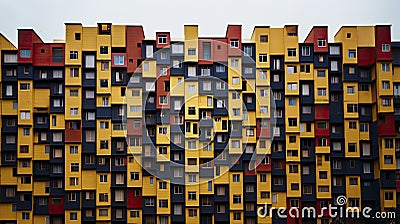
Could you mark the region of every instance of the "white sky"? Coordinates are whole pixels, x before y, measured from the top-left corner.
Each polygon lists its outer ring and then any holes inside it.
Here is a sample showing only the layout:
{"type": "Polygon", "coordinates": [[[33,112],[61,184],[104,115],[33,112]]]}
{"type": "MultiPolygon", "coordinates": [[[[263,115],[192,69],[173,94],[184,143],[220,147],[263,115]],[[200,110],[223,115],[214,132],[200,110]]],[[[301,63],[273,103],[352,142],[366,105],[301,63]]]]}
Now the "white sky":
{"type": "Polygon", "coordinates": [[[396,0],[338,0],[334,1],[320,0],[296,0],[292,1],[286,0],[252,0],[242,1],[232,0],[228,1],[220,0],[166,0],[162,1],[150,0],[0,0],[0,31],[17,46],[17,28],[34,28],[44,41],[50,42],[54,39],[65,39],[65,22],[80,22],[85,26],[94,26],[99,22],[111,22],[115,24],[126,24],[143,25],[146,37],[154,37],[156,31],[170,31],[173,38],[183,38],[183,24],[199,24],[199,36],[224,36],[227,24],[242,24],[242,35],[244,39],[249,39],[255,25],[269,25],[273,27],[282,27],[286,24],[299,24],[299,41],[303,42],[313,25],[329,25],[329,37],[331,41],[341,25],[363,25],[392,24],[392,39],[400,42],[400,1],[396,0]]]}

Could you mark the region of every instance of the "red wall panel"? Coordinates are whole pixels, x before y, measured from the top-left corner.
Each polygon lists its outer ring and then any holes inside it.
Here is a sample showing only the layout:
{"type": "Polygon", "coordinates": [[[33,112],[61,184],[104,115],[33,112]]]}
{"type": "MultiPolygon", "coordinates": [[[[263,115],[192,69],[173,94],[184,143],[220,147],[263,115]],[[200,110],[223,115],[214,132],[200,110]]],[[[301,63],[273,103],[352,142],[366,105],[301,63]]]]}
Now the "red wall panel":
{"type": "Polygon", "coordinates": [[[268,119],[268,128],[261,128],[260,125],[260,120],[257,120],[256,125],[256,137],[259,138],[269,138],[271,137],[270,126],[270,122],[268,119]]]}
{"type": "Polygon", "coordinates": [[[378,122],[378,135],[381,136],[391,136],[395,135],[395,129],[394,114],[387,114],[385,115],[379,115],[378,122]]]}
{"type": "Polygon", "coordinates": [[[127,72],[130,73],[136,72],[135,71],[138,65],[138,59],[139,61],[142,57],[142,41],[145,38],[142,26],[127,26],[126,29],[126,49],[128,62],[128,68],[127,72]]]}
{"type": "Polygon", "coordinates": [[[330,116],[329,118],[329,105],[316,105],[315,108],[315,120],[329,120],[330,116]]]}
{"type": "Polygon", "coordinates": [[[381,61],[392,60],[392,53],[391,48],[389,52],[382,52],[382,44],[387,44],[391,45],[391,26],[389,25],[386,26],[376,26],[375,29],[375,41],[376,55],[376,59],[377,61],[381,61]]]}
{"type": "Polygon", "coordinates": [[[242,37],[242,34],[241,25],[228,25],[226,35],[228,47],[228,55],[231,56],[241,56],[242,40],[241,35],[242,37]],[[239,47],[237,48],[231,48],[230,45],[230,41],[233,39],[238,39],[239,41],[239,47]]]}
{"type": "Polygon", "coordinates": [[[358,48],[358,58],[357,56],[358,62],[358,66],[370,66],[374,64],[375,62],[375,48],[371,47],[367,48],[368,47],[362,47],[358,48]]]}
{"type": "Polygon", "coordinates": [[[132,119],[128,119],[127,122],[127,134],[130,135],[142,135],[142,122],[140,119],[140,127],[138,128],[134,128],[134,121],[136,120],[132,119]]]}
{"type": "Polygon", "coordinates": [[[211,51],[213,61],[216,62],[225,62],[227,61],[228,53],[228,40],[225,38],[217,38],[219,39],[214,39],[214,43],[212,43],[212,53],[211,51]]]}
{"type": "Polygon", "coordinates": [[[135,191],[134,189],[131,189],[127,190],[127,208],[130,209],[137,209],[137,208],[141,209],[142,207],[142,196],[135,196],[135,191]]]}
{"type": "Polygon", "coordinates": [[[66,122],[65,129],[65,142],[81,142],[82,140],[81,135],[82,137],[82,132],[80,128],[77,130],[71,130],[69,126],[69,122],[66,122]]]}
{"type": "Polygon", "coordinates": [[[54,215],[63,215],[64,213],[64,198],[56,197],[50,197],[49,204],[49,214],[54,215]],[[55,198],[54,199],[56,198],[61,200],[61,203],[59,204],[53,204],[53,200],[51,199],[55,198]]]}

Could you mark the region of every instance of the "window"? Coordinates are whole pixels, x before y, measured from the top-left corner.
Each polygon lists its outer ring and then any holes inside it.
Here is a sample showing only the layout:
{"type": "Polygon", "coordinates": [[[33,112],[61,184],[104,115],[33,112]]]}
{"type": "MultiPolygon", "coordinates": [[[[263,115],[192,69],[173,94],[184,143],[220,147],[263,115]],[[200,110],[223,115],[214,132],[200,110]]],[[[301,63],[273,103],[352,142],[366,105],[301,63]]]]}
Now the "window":
{"type": "Polygon", "coordinates": [[[11,85],[7,85],[6,88],[6,96],[12,96],[13,94],[13,86],[11,85]]]}
{"type": "Polygon", "coordinates": [[[233,48],[238,48],[239,46],[239,40],[237,39],[234,39],[230,40],[230,47],[233,48]]]}
{"type": "Polygon", "coordinates": [[[261,35],[260,38],[260,42],[265,42],[263,43],[268,42],[268,35],[261,35]]]}
{"type": "Polygon", "coordinates": [[[233,108],[233,110],[232,108],[233,116],[240,116],[240,108],[233,108]]]}
{"type": "Polygon", "coordinates": [[[197,217],[197,209],[188,209],[189,215],[189,217],[197,217]]]}
{"type": "Polygon", "coordinates": [[[77,60],[78,58],[78,51],[70,51],[70,59],[73,60],[77,60]]]}
{"type": "Polygon", "coordinates": [[[390,44],[382,44],[382,52],[390,52],[390,44]]]}
{"type": "Polygon", "coordinates": [[[241,220],[241,212],[233,212],[233,220],[238,221],[236,220],[241,220]]]}
{"type": "Polygon", "coordinates": [[[330,54],[333,55],[340,55],[340,47],[338,46],[330,46],[330,54]]]}
{"type": "Polygon", "coordinates": [[[338,61],[331,61],[331,71],[338,71],[338,61]]]}
{"type": "Polygon", "coordinates": [[[358,185],[358,178],[349,178],[350,185],[358,185]]]}
{"type": "Polygon", "coordinates": [[[356,143],[348,143],[348,152],[357,152],[357,147],[356,143]]]}
{"type": "Polygon", "coordinates": [[[302,46],[302,56],[310,56],[311,52],[310,54],[311,50],[311,47],[309,46],[302,46]]]}
{"type": "Polygon", "coordinates": [[[390,89],[390,81],[382,81],[382,89],[390,89]]]}
{"type": "MultiPolygon", "coordinates": [[[[274,74],[273,77],[273,81],[276,82],[280,82],[280,78],[279,74],[274,74]]],[[[261,72],[260,73],[261,75],[261,72]]]]}
{"type": "Polygon", "coordinates": [[[288,51],[288,57],[296,57],[296,49],[294,48],[289,48],[288,51]]]}
{"type": "Polygon", "coordinates": [[[232,80],[232,84],[234,85],[238,85],[240,80],[240,78],[238,77],[233,77],[232,80]]]}
{"type": "Polygon", "coordinates": [[[318,39],[318,47],[326,47],[326,40],[324,39],[318,39]]]}
{"type": "Polygon", "coordinates": [[[382,72],[390,72],[390,64],[388,63],[382,63],[382,72]]]}
{"type": "Polygon", "coordinates": [[[289,106],[296,106],[296,98],[289,98],[289,106]]]}
{"type": "Polygon", "coordinates": [[[78,186],[79,184],[79,179],[75,177],[73,177],[69,179],[69,185],[72,186],[78,186]]]}
{"type": "Polygon", "coordinates": [[[216,72],[219,73],[225,72],[225,66],[223,65],[216,65],[216,72]]]}
{"type": "Polygon", "coordinates": [[[30,213],[28,212],[22,212],[22,220],[30,220],[30,213]]]}
{"type": "Polygon", "coordinates": [[[70,77],[76,77],[74,78],[79,77],[79,68],[70,68],[70,77]]]}
{"type": "Polygon", "coordinates": [[[30,83],[20,83],[20,90],[30,90],[30,83]]]}
{"type": "Polygon", "coordinates": [[[393,164],[393,156],[391,155],[384,155],[384,164],[393,164]]]}
{"type": "Polygon", "coordinates": [[[21,111],[20,114],[20,119],[23,120],[29,120],[30,118],[30,112],[28,111],[21,111]]]}
{"type": "Polygon", "coordinates": [[[288,74],[293,74],[297,73],[297,66],[287,66],[287,70],[288,74]]]}
{"type": "Polygon", "coordinates": [[[288,119],[289,127],[297,127],[297,118],[290,118],[288,119]]]}
{"type": "Polygon", "coordinates": [[[248,56],[252,56],[253,54],[253,52],[252,54],[253,50],[252,46],[244,46],[243,49],[244,55],[248,56]]]}
{"type": "Polygon", "coordinates": [[[173,44],[172,47],[172,53],[175,54],[182,54],[184,51],[184,45],[182,44],[173,44]]]}
{"type": "Polygon", "coordinates": [[[288,87],[287,85],[288,90],[293,91],[297,90],[297,83],[288,83],[288,87]]]}
{"type": "Polygon", "coordinates": [[[324,78],[326,76],[325,71],[326,70],[318,70],[317,73],[317,77],[324,78]]]}
{"type": "Polygon", "coordinates": [[[159,35],[158,38],[158,44],[167,44],[167,35],[159,35]]]}
{"type": "Polygon", "coordinates": [[[384,198],[386,199],[384,200],[393,200],[394,198],[393,194],[394,196],[393,192],[385,192],[384,198]]]}
{"type": "Polygon", "coordinates": [[[241,195],[233,195],[233,204],[241,204],[241,195]]]}
{"type": "Polygon", "coordinates": [[[392,149],[393,147],[393,139],[384,139],[384,143],[386,144],[384,144],[386,149],[392,149]]]}
{"type": "Polygon", "coordinates": [[[358,105],[356,104],[347,104],[347,112],[350,113],[357,113],[358,111],[358,105]]]}
{"type": "Polygon", "coordinates": [[[188,200],[197,200],[196,192],[188,192],[188,200]]]}
{"type": "Polygon", "coordinates": [[[300,72],[309,73],[310,73],[310,64],[301,64],[300,67],[300,72]]]}
{"type": "Polygon", "coordinates": [[[78,108],[70,108],[70,116],[78,116],[78,108]]]}
{"type": "Polygon", "coordinates": [[[194,48],[189,48],[188,51],[188,56],[196,56],[196,49],[194,48]]]}
{"type": "Polygon", "coordinates": [[[267,62],[268,60],[268,58],[267,54],[259,54],[259,62],[267,62]]]}
{"type": "Polygon", "coordinates": [[[318,88],[317,90],[318,96],[326,96],[326,88],[318,88]]]}
{"type": "Polygon", "coordinates": [[[182,212],[183,208],[182,204],[174,204],[174,215],[182,215],[182,212]]]}
{"type": "Polygon", "coordinates": [[[347,86],[347,94],[355,94],[355,86],[347,86]]]}
{"type": "Polygon", "coordinates": [[[360,132],[369,132],[369,124],[367,123],[360,123],[360,132]]]}
{"type": "Polygon", "coordinates": [[[391,106],[391,98],[382,98],[382,106],[391,106]]]}
{"type": "Polygon", "coordinates": [[[356,58],[356,50],[348,50],[348,58],[356,58]]]}

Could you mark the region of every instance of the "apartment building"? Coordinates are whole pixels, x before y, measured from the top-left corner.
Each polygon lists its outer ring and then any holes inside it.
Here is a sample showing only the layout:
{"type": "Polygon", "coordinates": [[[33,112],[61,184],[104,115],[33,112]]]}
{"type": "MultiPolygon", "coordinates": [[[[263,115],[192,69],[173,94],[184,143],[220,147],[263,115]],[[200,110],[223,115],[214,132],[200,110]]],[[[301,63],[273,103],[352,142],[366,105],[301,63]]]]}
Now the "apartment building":
{"type": "Polygon", "coordinates": [[[400,207],[400,139],[400,42],[391,42],[391,25],[363,26],[344,26],[336,34],[331,44],[328,39],[328,26],[314,26],[304,41],[300,43],[297,24],[281,27],[255,26],[249,41],[242,41],[242,26],[229,24],[224,37],[199,37],[198,25],[184,25],[184,39],[174,39],[169,32],[157,32],[153,38],[145,38],[142,26],[116,25],[102,22],[91,28],[78,23],[66,23],[65,42],[44,43],[33,29],[18,29],[18,49],[4,37],[0,36],[1,83],[0,224],[23,223],[142,223],[147,224],[192,223],[206,224],[215,223],[312,223],[325,224],[333,221],[322,207],[337,206],[337,197],[346,195],[348,207],[370,207],[375,211],[392,211],[400,207]],[[321,218],[280,218],[276,215],[262,217],[258,215],[258,207],[314,207],[321,218]]]}

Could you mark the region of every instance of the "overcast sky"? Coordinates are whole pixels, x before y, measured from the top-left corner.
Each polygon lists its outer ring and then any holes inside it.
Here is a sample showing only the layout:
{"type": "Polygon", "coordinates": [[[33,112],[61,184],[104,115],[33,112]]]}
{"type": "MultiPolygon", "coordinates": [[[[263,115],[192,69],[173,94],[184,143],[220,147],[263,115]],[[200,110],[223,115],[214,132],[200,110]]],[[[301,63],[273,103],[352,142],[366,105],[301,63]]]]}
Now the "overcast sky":
{"type": "Polygon", "coordinates": [[[303,1],[299,0],[292,1],[286,0],[250,0],[242,1],[232,0],[228,1],[216,0],[166,0],[162,1],[148,0],[0,0],[0,31],[17,46],[17,28],[34,28],[45,42],[55,39],[65,39],[65,22],[80,22],[85,26],[94,26],[99,22],[111,22],[115,24],[138,24],[143,25],[146,37],[154,37],[156,31],[170,31],[173,38],[183,38],[183,24],[198,24],[200,36],[224,36],[227,24],[243,24],[242,34],[244,39],[249,39],[255,25],[269,25],[273,27],[281,27],[286,24],[299,24],[299,41],[303,41],[313,25],[329,25],[330,41],[341,25],[361,25],[392,24],[392,39],[400,42],[400,2],[396,0],[338,0],[334,1],[314,0],[303,1]]]}

